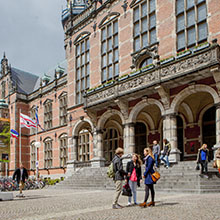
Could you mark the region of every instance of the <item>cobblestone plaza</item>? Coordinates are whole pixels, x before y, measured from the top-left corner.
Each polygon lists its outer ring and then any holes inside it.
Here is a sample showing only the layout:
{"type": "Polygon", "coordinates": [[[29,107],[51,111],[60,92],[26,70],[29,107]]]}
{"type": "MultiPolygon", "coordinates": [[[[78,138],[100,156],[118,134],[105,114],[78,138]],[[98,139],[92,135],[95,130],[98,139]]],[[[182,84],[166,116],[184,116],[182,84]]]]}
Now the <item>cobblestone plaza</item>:
{"type": "MultiPolygon", "coordinates": [[[[151,208],[128,207],[118,210],[112,210],[112,198],[115,191],[109,190],[104,191],[100,190],[61,190],[48,188],[50,189],[24,191],[26,198],[16,198],[12,201],[8,201],[0,202],[0,213],[1,219],[8,220],[50,220],[66,219],[77,220],[111,220],[131,220],[135,219],[144,220],[148,219],[151,220],[157,219],[166,220],[198,220],[215,220],[220,219],[220,198],[219,194],[166,194],[156,193],[156,206],[151,208]]],[[[127,197],[121,196],[119,200],[121,205],[127,205],[127,197]]],[[[144,196],[142,191],[138,191],[138,201],[141,202],[144,196]]],[[[14,196],[18,193],[14,192],[14,196]]]]}

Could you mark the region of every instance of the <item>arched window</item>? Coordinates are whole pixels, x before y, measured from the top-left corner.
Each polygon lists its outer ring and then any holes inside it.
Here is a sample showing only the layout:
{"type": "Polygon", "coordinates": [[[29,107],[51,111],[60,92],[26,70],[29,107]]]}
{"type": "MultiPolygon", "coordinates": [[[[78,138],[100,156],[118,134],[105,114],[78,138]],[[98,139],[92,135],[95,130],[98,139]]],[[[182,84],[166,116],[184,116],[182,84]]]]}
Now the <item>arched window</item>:
{"type": "Polygon", "coordinates": [[[151,58],[147,58],[142,61],[139,66],[139,68],[142,68],[148,65],[153,63],[153,59],[150,57],[151,58]]]}
{"type": "Polygon", "coordinates": [[[60,97],[59,98],[59,107],[60,121],[60,125],[64,125],[67,124],[67,93],[62,93],[60,97]]]}
{"type": "Polygon", "coordinates": [[[44,104],[44,127],[45,129],[49,129],[52,128],[52,100],[49,100],[48,98],[44,104]]]}
{"type": "Polygon", "coordinates": [[[67,162],[68,158],[68,138],[67,134],[62,134],[59,139],[60,147],[60,167],[66,167],[67,162]]]}
{"type": "Polygon", "coordinates": [[[78,141],[78,161],[89,161],[90,159],[90,135],[88,130],[84,129],[85,130],[81,130],[79,134],[78,141]]]}
{"type": "Polygon", "coordinates": [[[53,162],[53,154],[52,139],[50,138],[46,138],[44,141],[44,167],[46,168],[50,168],[54,165],[52,164],[53,162]]]}
{"type": "Polygon", "coordinates": [[[107,129],[104,135],[104,156],[107,161],[112,161],[116,148],[119,147],[119,138],[118,131],[114,128],[107,128],[107,129]]]}

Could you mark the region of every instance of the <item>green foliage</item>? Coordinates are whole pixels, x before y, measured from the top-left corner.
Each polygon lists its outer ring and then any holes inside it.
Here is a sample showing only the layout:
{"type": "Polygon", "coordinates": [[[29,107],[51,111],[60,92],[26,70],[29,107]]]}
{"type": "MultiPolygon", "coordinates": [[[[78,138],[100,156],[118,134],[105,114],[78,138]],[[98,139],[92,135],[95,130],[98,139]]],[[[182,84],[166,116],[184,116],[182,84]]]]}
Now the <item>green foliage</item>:
{"type": "Polygon", "coordinates": [[[9,123],[5,124],[4,125],[3,131],[0,133],[1,138],[2,136],[3,138],[2,139],[3,143],[7,145],[7,147],[10,143],[10,127],[9,123]]]}

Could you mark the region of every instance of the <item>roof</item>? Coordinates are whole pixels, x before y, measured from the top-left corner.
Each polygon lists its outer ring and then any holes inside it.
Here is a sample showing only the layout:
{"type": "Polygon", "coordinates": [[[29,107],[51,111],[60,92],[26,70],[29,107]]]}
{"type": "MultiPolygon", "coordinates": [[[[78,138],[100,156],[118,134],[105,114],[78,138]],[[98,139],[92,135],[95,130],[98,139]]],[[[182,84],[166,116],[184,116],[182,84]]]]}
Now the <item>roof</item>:
{"type": "Polygon", "coordinates": [[[11,69],[11,73],[12,77],[13,85],[17,87],[17,91],[20,93],[26,94],[30,94],[34,89],[36,83],[39,78],[39,76],[37,76],[28,72],[23,71],[13,67],[11,69]]]}

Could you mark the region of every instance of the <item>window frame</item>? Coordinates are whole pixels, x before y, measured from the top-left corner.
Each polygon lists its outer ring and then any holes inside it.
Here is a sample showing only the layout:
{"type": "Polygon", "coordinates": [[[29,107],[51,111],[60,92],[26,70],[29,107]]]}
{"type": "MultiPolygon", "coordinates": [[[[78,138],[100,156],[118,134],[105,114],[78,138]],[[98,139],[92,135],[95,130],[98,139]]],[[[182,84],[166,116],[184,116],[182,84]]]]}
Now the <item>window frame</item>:
{"type": "Polygon", "coordinates": [[[61,94],[61,96],[59,98],[59,122],[61,123],[59,123],[62,127],[62,125],[66,125],[67,123],[67,105],[68,107],[67,100],[67,93],[63,93],[65,94],[61,94]]]}
{"type": "Polygon", "coordinates": [[[53,140],[50,138],[46,138],[44,141],[44,168],[49,169],[47,168],[52,168],[53,166],[53,140]]]}
{"type": "Polygon", "coordinates": [[[44,104],[44,129],[47,130],[53,128],[53,113],[52,108],[53,110],[53,104],[52,100],[48,100],[50,101],[46,101],[44,104]]]}
{"type": "Polygon", "coordinates": [[[60,167],[67,167],[68,153],[68,135],[66,134],[62,134],[59,139],[59,149],[60,163],[60,167]],[[67,144],[62,144],[65,143],[67,144]]]}
{"type": "Polygon", "coordinates": [[[86,162],[90,160],[90,134],[88,130],[84,129],[79,132],[77,149],[77,160],[81,162],[86,162]]]}

